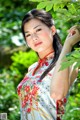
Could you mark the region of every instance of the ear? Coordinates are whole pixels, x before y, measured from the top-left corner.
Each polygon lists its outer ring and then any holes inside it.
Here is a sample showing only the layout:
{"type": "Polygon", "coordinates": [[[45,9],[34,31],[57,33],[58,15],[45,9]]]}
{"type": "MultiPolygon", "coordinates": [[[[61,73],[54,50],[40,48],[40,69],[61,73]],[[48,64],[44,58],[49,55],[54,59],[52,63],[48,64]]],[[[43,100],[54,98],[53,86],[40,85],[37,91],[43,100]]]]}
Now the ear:
{"type": "Polygon", "coordinates": [[[54,25],[51,27],[52,34],[54,35],[56,33],[56,29],[54,25]]]}

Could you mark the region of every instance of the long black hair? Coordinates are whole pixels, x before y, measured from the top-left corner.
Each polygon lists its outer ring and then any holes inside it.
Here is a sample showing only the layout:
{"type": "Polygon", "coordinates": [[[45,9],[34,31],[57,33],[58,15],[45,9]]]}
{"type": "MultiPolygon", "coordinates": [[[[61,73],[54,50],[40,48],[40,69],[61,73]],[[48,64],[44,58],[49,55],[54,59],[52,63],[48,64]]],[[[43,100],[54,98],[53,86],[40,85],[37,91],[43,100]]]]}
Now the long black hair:
{"type": "MultiPolygon", "coordinates": [[[[22,24],[21,29],[24,37],[25,39],[24,28],[25,23],[26,23],[30,20],[34,18],[38,19],[39,20],[48,26],[49,28],[53,26],[54,24],[54,22],[50,13],[49,13],[44,10],[41,10],[33,9],[27,13],[24,17],[22,21],[22,24]]],[[[62,46],[60,38],[58,34],[57,35],[57,31],[53,37],[54,41],[53,39],[53,44],[54,54],[55,52],[54,57],[51,63],[47,69],[46,69],[42,75],[41,74],[40,80],[42,80],[46,75],[55,65],[56,61],[57,61],[59,56],[61,52],[62,46]]]]}

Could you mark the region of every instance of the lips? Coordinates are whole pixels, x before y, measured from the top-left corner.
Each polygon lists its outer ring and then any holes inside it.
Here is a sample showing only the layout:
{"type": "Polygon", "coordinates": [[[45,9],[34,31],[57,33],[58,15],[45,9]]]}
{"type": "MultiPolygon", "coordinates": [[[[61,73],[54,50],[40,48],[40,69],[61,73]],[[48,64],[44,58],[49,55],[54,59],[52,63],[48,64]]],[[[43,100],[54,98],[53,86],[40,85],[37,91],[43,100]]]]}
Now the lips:
{"type": "Polygon", "coordinates": [[[42,44],[42,42],[39,42],[35,44],[35,47],[42,44]]]}

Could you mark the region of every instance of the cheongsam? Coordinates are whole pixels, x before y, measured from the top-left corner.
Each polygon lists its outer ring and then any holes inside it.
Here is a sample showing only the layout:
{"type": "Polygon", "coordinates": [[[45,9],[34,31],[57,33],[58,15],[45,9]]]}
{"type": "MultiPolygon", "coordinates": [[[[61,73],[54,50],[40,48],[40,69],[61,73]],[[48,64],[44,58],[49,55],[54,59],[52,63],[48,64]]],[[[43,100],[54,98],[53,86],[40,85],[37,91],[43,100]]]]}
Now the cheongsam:
{"type": "Polygon", "coordinates": [[[51,63],[52,62],[52,58],[46,60],[46,64],[43,64],[42,67],[39,68],[34,75],[32,74],[34,70],[38,64],[38,62],[37,62],[30,66],[28,72],[25,76],[24,78],[20,83],[17,88],[18,93],[20,102],[20,108],[21,116],[21,120],[56,120],[56,105],[55,100],[50,97],[50,86],[52,78],[53,74],[54,76],[54,71],[55,67],[41,80],[40,81],[40,77],[42,74],[48,67],[51,63]]]}

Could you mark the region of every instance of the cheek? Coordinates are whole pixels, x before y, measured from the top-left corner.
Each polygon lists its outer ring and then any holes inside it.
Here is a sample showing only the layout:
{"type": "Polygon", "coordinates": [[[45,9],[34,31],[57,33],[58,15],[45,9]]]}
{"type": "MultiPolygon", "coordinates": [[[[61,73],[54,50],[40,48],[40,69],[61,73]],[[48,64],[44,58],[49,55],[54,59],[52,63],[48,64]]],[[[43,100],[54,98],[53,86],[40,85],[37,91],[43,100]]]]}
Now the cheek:
{"type": "Polygon", "coordinates": [[[33,45],[33,44],[31,40],[27,40],[27,44],[29,48],[30,47],[32,50],[34,46],[33,45]]]}
{"type": "Polygon", "coordinates": [[[51,41],[49,40],[53,41],[53,37],[50,33],[46,32],[44,32],[40,34],[40,38],[43,40],[47,39],[46,40],[47,42],[47,40],[51,41]]]}
{"type": "Polygon", "coordinates": [[[50,37],[49,36],[47,32],[43,33],[41,33],[41,37],[46,38],[50,37]]]}

